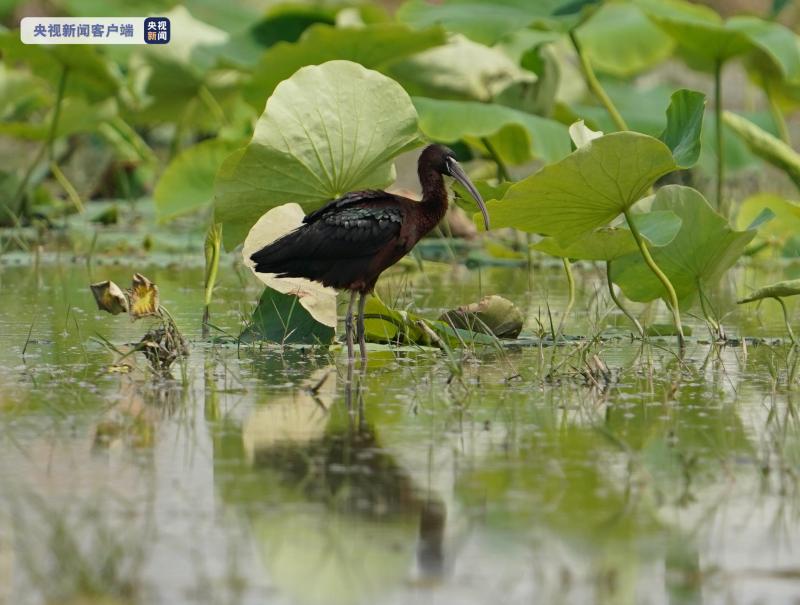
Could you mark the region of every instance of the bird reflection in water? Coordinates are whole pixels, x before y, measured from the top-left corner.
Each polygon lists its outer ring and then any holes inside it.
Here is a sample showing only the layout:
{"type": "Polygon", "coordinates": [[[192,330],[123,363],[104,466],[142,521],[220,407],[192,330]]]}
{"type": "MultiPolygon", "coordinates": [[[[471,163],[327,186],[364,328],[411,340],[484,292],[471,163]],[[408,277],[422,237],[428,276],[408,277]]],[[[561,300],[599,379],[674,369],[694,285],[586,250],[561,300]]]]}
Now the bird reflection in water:
{"type": "Polygon", "coordinates": [[[274,500],[276,494],[286,494],[276,507],[271,505],[251,521],[264,546],[264,560],[276,585],[301,602],[367,603],[413,581],[416,586],[430,586],[440,580],[446,567],[444,541],[447,516],[444,502],[417,485],[410,474],[382,444],[374,426],[367,418],[359,380],[352,389],[344,389],[344,401],[336,402],[336,374],[332,367],[316,371],[308,380],[310,388],[287,399],[274,400],[258,408],[243,424],[243,439],[251,473],[261,478],[264,497],[274,500]],[[301,560],[305,570],[300,574],[296,569],[301,560]],[[320,386],[319,381],[327,373],[328,378],[320,386]]]}

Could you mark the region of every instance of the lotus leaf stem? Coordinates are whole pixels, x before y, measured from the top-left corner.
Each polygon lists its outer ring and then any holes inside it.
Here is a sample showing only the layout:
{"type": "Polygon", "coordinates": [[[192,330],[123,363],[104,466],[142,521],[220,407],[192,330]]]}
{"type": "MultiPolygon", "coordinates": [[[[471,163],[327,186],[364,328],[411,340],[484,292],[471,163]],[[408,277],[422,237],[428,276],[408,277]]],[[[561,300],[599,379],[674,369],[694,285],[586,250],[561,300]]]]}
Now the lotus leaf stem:
{"type": "Polygon", "coordinates": [[[725,333],[723,327],[713,316],[709,311],[710,301],[703,288],[700,280],[698,278],[697,282],[697,286],[701,308],[705,319],[710,326],[715,339],[725,339],[725,333]]]}
{"type": "Polygon", "coordinates": [[[678,303],[678,299],[673,286],[668,278],[658,266],[652,257],[646,243],[633,220],[629,209],[625,209],[624,214],[629,227],[645,262],[663,285],[668,294],[669,300],[668,305],[673,315],[674,322],[678,335],[679,345],[683,348],[685,341],[678,303]]]}
{"type": "MultiPolygon", "coordinates": [[[[47,138],[38,150],[36,155],[19,184],[16,191],[10,208],[16,208],[18,203],[23,197],[34,170],[47,153],[47,159],[53,161],[53,146],[60,116],[63,102],[69,70],[68,66],[63,66],[60,75],[55,106],[47,138]]],[[[25,215],[27,211],[23,211],[18,214],[25,215]]]]}
{"type": "Polygon", "coordinates": [[[568,258],[562,258],[564,268],[567,279],[568,287],[568,300],[557,329],[556,336],[557,337],[562,335],[563,328],[567,318],[570,314],[574,305],[575,299],[575,281],[570,262],[568,258]]]}
{"type": "Polygon", "coordinates": [[[776,99],[773,86],[769,78],[764,77],[763,82],[763,87],[768,103],[769,110],[780,139],[791,147],[791,139],[788,127],[782,111],[776,99]]]}
{"type": "Polygon", "coordinates": [[[638,320],[624,305],[621,300],[617,295],[614,289],[614,286],[611,277],[611,261],[606,261],[606,276],[610,297],[615,304],[621,311],[634,325],[642,338],[645,338],[646,334],[641,324],[638,320]]]}
{"type": "Polygon", "coordinates": [[[800,348],[793,331],[791,327],[788,311],[784,301],[779,297],[773,297],[778,302],[782,309],[785,325],[789,336],[792,343],[793,347],[800,348]]]}
{"type": "Polygon", "coordinates": [[[497,167],[497,177],[499,181],[510,181],[511,179],[508,170],[499,154],[487,137],[482,137],[481,142],[486,148],[497,167]]]}
{"type": "Polygon", "coordinates": [[[717,159],[717,174],[716,185],[717,209],[727,220],[728,216],[728,211],[723,196],[724,174],[724,140],[722,114],[723,114],[722,93],[722,75],[723,61],[719,58],[715,64],[714,75],[715,103],[715,127],[717,159]]]}
{"type": "Polygon", "coordinates": [[[575,30],[570,30],[569,35],[570,39],[579,59],[583,74],[588,87],[597,99],[604,107],[610,116],[618,131],[627,131],[629,129],[624,119],[598,80],[589,60],[584,53],[577,37],[575,30]]]}
{"type": "Polygon", "coordinates": [[[202,323],[203,338],[208,337],[208,326],[210,314],[210,305],[218,274],[220,255],[222,236],[221,227],[221,223],[212,223],[207,232],[205,244],[205,274],[204,311],[202,323]]]}

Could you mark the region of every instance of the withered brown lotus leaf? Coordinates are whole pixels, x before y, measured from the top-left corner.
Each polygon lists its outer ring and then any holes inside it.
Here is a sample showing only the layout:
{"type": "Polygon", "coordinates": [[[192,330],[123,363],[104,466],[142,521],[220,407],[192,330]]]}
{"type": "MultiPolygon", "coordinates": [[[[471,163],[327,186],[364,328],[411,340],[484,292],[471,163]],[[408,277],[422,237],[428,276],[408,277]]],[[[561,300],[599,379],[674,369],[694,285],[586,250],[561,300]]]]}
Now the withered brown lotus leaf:
{"type": "Polygon", "coordinates": [[[136,273],[133,277],[131,290],[129,290],[130,300],[130,314],[133,319],[138,319],[145,316],[158,315],[159,309],[159,296],[158,287],[147,278],[140,273],[136,273]]]}
{"type": "Polygon", "coordinates": [[[99,310],[103,310],[115,315],[128,311],[129,307],[128,299],[123,291],[117,284],[109,280],[104,281],[89,285],[97,303],[99,310]]]}

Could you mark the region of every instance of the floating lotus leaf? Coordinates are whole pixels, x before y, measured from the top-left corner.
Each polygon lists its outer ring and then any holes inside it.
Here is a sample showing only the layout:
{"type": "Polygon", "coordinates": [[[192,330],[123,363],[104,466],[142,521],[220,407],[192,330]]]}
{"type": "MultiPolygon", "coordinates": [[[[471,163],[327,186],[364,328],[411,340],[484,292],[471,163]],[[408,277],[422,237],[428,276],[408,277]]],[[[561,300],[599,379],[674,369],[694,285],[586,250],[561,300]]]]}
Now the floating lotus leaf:
{"type": "Polygon", "coordinates": [[[115,315],[122,313],[128,312],[128,300],[123,290],[117,284],[112,281],[107,280],[90,285],[90,287],[96,301],[99,310],[103,310],[115,315]]]}
{"type": "Polygon", "coordinates": [[[215,185],[215,221],[223,223],[224,245],[230,249],[241,242],[253,224],[268,210],[287,202],[299,203],[309,210],[350,191],[369,188],[382,188],[392,182],[394,175],[392,160],[398,154],[418,144],[416,112],[409,97],[400,85],[383,75],[348,61],[332,61],[322,65],[304,67],[276,88],[258,122],[251,143],[227,158],[220,170],[215,185]]]}
{"type": "Polygon", "coordinates": [[[800,294],[800,279],[782,281],[760,288],[754,291],[748,296],[737,301],[740,304],[756,301],[768,298],[778,298],[794,296],[800,294]]]}

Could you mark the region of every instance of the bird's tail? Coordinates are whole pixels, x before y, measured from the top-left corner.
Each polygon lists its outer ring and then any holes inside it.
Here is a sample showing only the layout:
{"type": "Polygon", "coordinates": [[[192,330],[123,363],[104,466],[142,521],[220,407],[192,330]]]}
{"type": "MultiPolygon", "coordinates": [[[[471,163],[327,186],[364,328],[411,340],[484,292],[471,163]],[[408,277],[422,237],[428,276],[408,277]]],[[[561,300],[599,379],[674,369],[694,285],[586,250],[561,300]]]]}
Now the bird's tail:
{"type": "Polygon", "coordinates": [[[313,253],[304,237],[303,229],[297,229],[274,241],[252,254],[250,258],[255,265],[255,271],[261,273],[271,273],[276,274],[280,277],[302,277],[310,279],[314,279],[328,271],[333,263],[332,259],[324,259],[314,258],[313,253]]]}

